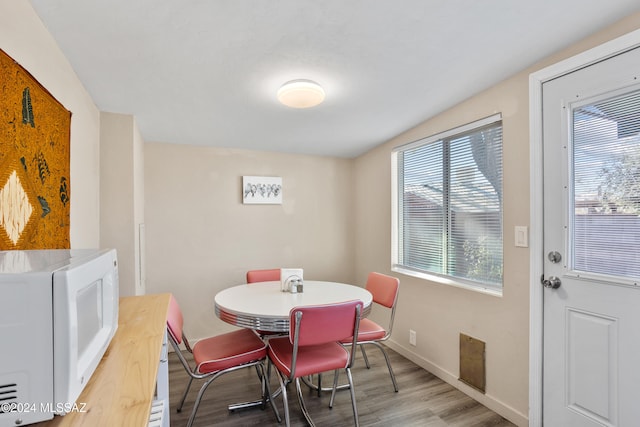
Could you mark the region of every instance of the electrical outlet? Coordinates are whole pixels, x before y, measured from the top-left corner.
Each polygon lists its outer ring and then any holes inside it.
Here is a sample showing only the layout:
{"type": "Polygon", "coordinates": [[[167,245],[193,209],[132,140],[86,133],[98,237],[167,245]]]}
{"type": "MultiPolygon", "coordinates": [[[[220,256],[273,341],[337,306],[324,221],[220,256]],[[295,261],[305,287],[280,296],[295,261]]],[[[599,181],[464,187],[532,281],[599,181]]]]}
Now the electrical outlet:
{"type": "Polygon", "coordinates": [[[410,329],[409,332],[409,344],[413,346],[416,346],[416,331],[410,329]]]}

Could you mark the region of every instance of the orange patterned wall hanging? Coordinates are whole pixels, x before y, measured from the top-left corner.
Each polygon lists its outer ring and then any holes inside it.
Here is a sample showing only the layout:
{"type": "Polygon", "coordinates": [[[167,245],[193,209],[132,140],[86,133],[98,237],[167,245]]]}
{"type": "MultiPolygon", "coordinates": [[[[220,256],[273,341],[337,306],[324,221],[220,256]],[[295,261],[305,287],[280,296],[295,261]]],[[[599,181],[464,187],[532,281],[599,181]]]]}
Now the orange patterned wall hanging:
{"type": "Polygon", "coordinates": [[[70,128],[71,114],[42,86],[24,69],[0,49],[0,250],[21,249],[50,249],[69,248],[70,212],[70,128]]]}

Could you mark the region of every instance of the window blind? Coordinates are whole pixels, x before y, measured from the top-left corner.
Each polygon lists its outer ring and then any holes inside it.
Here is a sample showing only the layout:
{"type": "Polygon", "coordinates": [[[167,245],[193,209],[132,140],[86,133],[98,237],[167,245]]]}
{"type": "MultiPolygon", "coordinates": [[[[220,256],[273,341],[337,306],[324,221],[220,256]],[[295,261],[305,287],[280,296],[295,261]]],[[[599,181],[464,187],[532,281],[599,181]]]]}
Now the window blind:
{"type": "Polygon", "coordinates": [[[571,227],[572,268],[579,271],[625,277],[635,280],[640,279],[640,181],[640,89],[632,92],[599,100],[574,108],[572,113],[573,175],[573,215],[571,227]]]}
{"type": "Polygon", "coordinates": [[[397,148],[395,153],[397,174],[396,181],[397,217],[395,226],[397,247],[394,263],[396,267],[463,280],[480,286],[502,288],[502,123],[499,115],[397,148]]]}

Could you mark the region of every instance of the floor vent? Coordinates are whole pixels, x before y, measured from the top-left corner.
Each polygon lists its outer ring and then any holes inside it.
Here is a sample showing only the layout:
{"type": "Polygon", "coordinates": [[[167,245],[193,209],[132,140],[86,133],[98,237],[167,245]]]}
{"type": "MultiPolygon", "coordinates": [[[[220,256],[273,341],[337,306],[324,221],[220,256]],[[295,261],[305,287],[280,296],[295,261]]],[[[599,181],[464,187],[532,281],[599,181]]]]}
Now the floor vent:
{"type": "Polygon", "coordinates": [[[486,379],[485,370],[485,342],[461,333],[460,336],[460,358],[459,367],[460,375],[459,380],[485,394],[485,383],[486,379]]]}

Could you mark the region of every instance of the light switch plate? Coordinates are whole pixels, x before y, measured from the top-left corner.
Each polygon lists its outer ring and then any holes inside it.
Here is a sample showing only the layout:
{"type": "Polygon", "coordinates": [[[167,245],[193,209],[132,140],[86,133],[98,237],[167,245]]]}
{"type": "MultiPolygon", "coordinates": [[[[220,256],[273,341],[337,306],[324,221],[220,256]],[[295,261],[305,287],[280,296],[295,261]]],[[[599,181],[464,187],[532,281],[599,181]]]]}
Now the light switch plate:
{"type": "Polygon", "coordinates": [[[515,246],[518,247],[528,247],[528,227],[526,226],[515,226],[515,246]]]}

